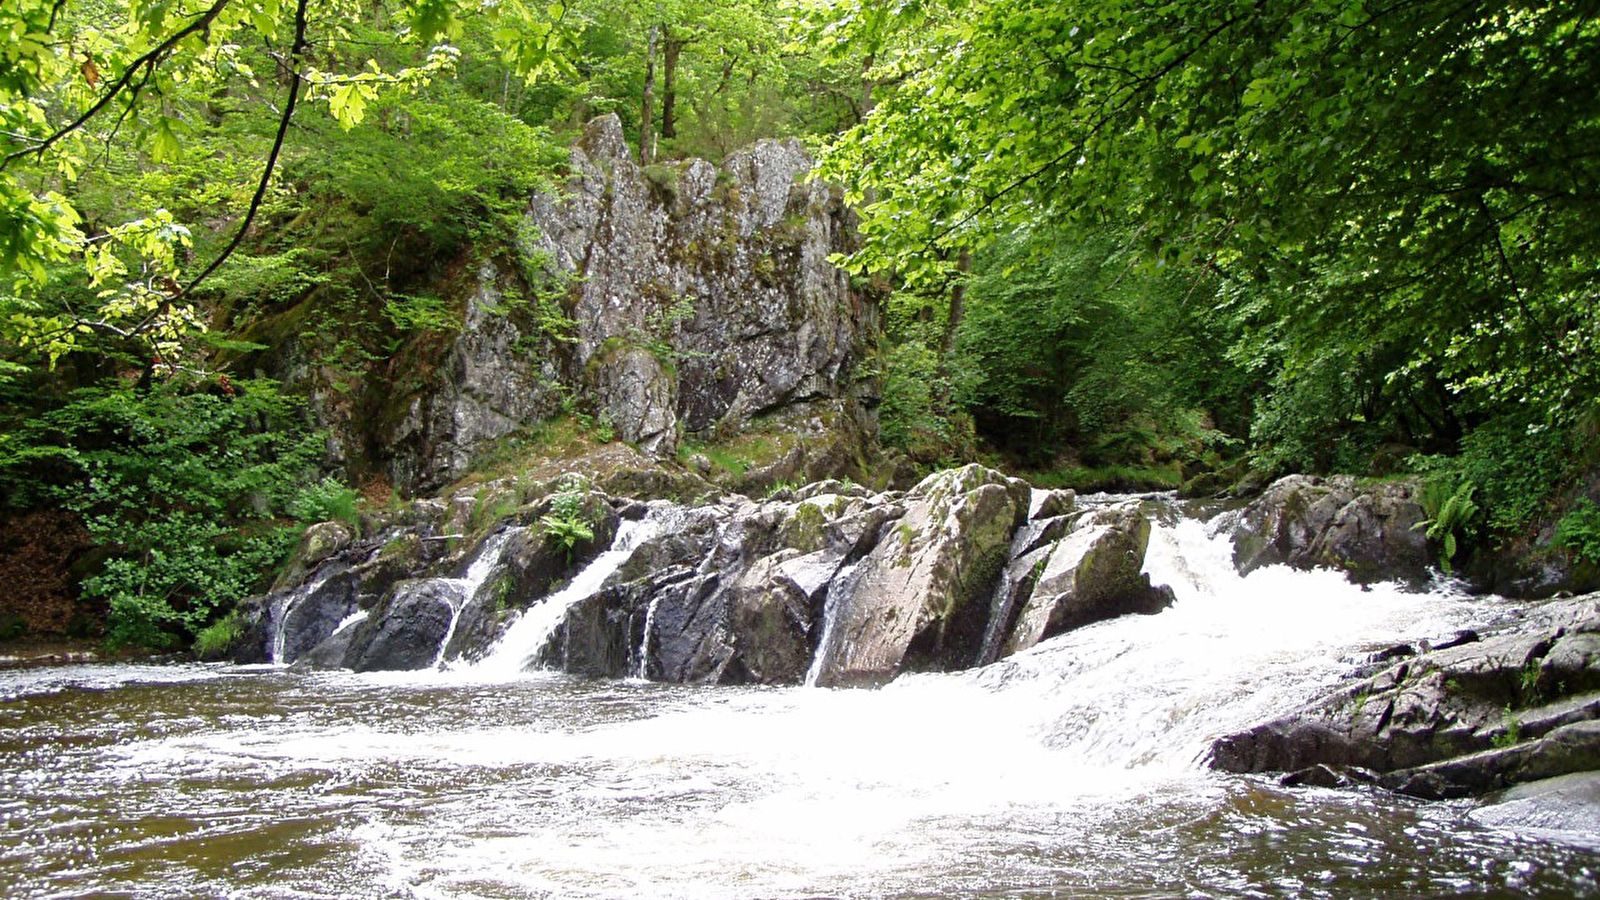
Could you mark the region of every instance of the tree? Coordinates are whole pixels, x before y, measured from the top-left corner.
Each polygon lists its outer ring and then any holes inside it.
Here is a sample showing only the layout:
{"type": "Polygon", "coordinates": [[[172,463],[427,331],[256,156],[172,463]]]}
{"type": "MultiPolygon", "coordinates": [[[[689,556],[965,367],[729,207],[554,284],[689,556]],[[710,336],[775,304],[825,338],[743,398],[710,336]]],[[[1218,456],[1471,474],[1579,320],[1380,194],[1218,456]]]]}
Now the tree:
{"type": "MultiPolygon", "coordinates": [[[[1169,264],[1201,265],[1240,287],[1256,326],[1249,339],[1282,354],[1290,374],[1332,354],[1364,353],[1387,364],[1371,377],[1425,391],[1432,380],[1446,385],[1462,405],[1529,404],[1558,419],[1595,405],[1600,372],[1593,349],[1600,334],[1600,94],[1573,86],[1600,83],[1600,2],[1363,3],[1359,0],[1200,0],[1196,2],[931,0],[912,4],[922,22],[893,60],[878,62],[878,81],[900,80],[828,154],[823,173],[848,183],[870,243],[853,265],[926,281],[947,277],[957,250],[1015,226],[1052,223],[1083,228],[1128,214],[1169,264]]],[[[857,27],[862,3],[836,5],[837,28],[857,27]]]]}
{"type": "Polygon", "coordinates": [[[402,5],[389,22],[387,45],[407,49],[408,62],[388,67],[377,59],[398,54],[362,53],[350,38],[350,24],[365,21],[366,7],[352,0],[295,0],[85,0],[18,0],[0,7],[0,32],[9,35],[0,64],[0,256],[10,294],[0,297],[0,341],[11,348],[0,376],[15,373],[30,354],[48,363],[101,339],[140,344],[154,365],[176,366],[188,338],[205,326],[192,294],[241,244],[267,194],[293,118],[302,99],[319,103],[346,129],[360,122],[381,88],[412,88],[453,67],[457,52],[447,41],[461,34],[463,16],[484,14],[496,23],[502,53],[520,71],[532,73],[554,64],[558,19],[515,0],[480,10],[465,0],[423,0],[402,5]],[[193,231],[162,207],[122,222],[86,222],[71,194],[84,170],[129,143],[154,163],[176,162],[219,98],[260,86],[257,65],[265,60],[280,91],[276,128],[248,203],[228,240],[194,273],[187,272],[193,231]],[[42,290],[53,279],[52,266],[80,263],[93,293],[91,302],[61,303],[61,290],[42,290]]]}

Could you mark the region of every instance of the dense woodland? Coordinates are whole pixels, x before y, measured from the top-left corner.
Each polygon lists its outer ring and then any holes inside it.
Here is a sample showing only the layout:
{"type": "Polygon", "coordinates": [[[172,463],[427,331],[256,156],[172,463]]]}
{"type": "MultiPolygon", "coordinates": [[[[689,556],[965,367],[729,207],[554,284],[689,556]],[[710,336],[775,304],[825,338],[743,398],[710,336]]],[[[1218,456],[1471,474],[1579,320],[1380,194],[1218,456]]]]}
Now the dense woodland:
{"type": "Polygon", "coordinates": [[[10,0],[0,10],[0,532],[8,579],[42,598],[80,595],[102,614],[0,620],[0,628],[105,634],[115,643],[160,647],[187,642],[272,572],[303,525],[381,502],[356,472],[327,470],[300,396],[260,377],[245,361],[273,337],[273,314],[314,296],[316,314],[292,324],[326,365],[359,374],[413,335],[459,328],[460,312],[439,287],[449,270],[515,240],[528,195],[559,182],[566,147],[593,115],[616,112],[647,166],[695,155],[716,159],[760,137],[799,137],[859,214],[862,250],[838,263],[888,296],[877,366],[883,448],[926,469],[979,458],[1049,486],[1218,490],[1294,472],[1423,477],[1442,560],[1477,547],[1558,545],[1600,561],[1600,511],[1589,499],[1600,457],[1600,2],[1131,1],[1127,0],[693,0],[470,3],[466,0],[10,0]]]}

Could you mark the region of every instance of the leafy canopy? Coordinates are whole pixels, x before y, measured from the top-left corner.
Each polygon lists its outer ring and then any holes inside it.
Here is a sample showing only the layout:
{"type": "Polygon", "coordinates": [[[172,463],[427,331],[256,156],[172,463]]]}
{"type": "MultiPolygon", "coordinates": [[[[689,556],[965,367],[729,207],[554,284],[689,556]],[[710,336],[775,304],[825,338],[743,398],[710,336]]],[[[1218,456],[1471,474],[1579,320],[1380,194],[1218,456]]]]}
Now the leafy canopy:
{"type": "MultiPolygon", "coordinates": [[[[1169,263],[1204,265],[1236,285],[1248,285],[1255,345],[1281,352],[1290,371],[1329,355],[1396,347],[1379,379],[1438,379],[1479,403],[1528,404],[1557,419],[1594,405],[1600,378],[1595,352],[1600,288],[1600,93],[1578,87],[1600,83],[1600,4],[1591,0],[1367,4],[1359,0],[1133,2],[1129,0],[909,0],[896,6],[916,21],[876,63],[876,81],[896,86],[827,155],[823,174],[847,182],[870,243],[852,262],[859,270],[896,271],[913,283],[947,277],[957,250],[1019,226],[1052,223],[1079,228],[1128,215],[1169,263]]],[[[833,6],[833,33],[848,40],[878,5],[848,0],[833,6]]]]}

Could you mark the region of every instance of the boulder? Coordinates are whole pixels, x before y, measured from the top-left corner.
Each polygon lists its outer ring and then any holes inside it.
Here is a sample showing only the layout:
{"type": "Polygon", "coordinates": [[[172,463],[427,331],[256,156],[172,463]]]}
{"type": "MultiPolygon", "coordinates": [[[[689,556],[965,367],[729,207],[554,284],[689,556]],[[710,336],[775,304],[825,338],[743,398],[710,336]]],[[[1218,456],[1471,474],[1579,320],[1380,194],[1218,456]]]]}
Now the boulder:
{"type": "Polygon", "coordinates": [[[274,592],[286,590],[302,583],[317,566],[335,554],[349,547],[355,536],[354,529],[348,524],[338,521],[326,521],[309,526],[302,534],[298,545],[271,586],[274,592]]]}
{"type": "Polygon", "coordinates": [[[970,665],[979,653],[993,589],[1006,563],[1013,532],[1028,514],[1028,486],[977,465],[932,474],[905,496],[905,515],[887,528],[857,568],[832,586],[832,627],[819,647],[818,684],[847,685],[880,683],[905,670],[958,668],[970,665]]]}
{"type": "Polygon", "coordinates": [[[367,619],[354,628],[341,662],[342,666],[357,671],[417,670],[430,667],[435,662],[457,610],[464,602],[458,581],[443,579],[423,579],[401,582],[367,619]]]}
{"type": "Polygon", "coordinates": [[[1342,570],[1354,581],[1362,583],[1391,580],[1423,581],[1433,563],[1424,532],[1415,526],[1426,518],[1419,501],[1420,489],[1414,481],[1393,481],[1359,484],[1350,475],[1325,478],[1295,475],[1278,480],[1241,512],[1233,530],[1235,565],[1242,574],[1266,565],[1285,564],[1298,568],[1328,567],[1342,570]]]}
{"type": "Polygon", "coordinates": [[[1132,613],[1153,614],[1170,606],[1175,597],[1170,587],[1153,587],[1142,569],[1152,525],[1134,506],[1122,506],[1093,511],[1078,522],[1077,527],[1053,546],[1003,647],[1002,656],[1024,650],[1050,637],[1098,621],[1132,613]]]}

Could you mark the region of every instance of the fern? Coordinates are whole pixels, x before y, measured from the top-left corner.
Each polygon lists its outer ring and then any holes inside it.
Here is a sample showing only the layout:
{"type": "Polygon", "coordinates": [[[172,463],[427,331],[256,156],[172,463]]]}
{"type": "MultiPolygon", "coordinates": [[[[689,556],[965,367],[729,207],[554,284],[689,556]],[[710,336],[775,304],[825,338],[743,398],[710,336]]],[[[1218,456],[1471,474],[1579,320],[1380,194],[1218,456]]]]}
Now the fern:
{"type": "Polygon", "coordinates": [[[1465,534],[1481,509],[1473,498],[1477,486],[1469,481],[1463,481],[1441,501],[1445,489],[1432,487],[1424,492],[1422,500],[1425,511],[1430,512],[1431,517],[1415,524],[1412,529],[1426,529],[1426,536],[1431,540],[1438,542],[1440,549],[1440,568],[1447,574],[1452,574],[1452,561],[1457,552],[1459,544],[1458,532],[1465,534]]]}

